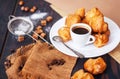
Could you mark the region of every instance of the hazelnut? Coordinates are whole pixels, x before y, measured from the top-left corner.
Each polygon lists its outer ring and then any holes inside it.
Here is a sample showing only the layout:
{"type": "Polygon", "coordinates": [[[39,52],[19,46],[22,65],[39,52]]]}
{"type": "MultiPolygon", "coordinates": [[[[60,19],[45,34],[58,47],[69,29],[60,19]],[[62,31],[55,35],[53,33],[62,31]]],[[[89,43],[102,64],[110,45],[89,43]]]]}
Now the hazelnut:
{"type": "Polygon", "coordinates": [[[29,7],[25,7],[24,10],[27,11],[29,10],[29,7]]]}
{"type": "Polygon", "coordinates": [[[41,29],[37,30],[34,31],[38,34],[40,34],[44,31],[41,29]]]}
{"type": "Polygon", "coordinates": [[[36,10],[38,8],[35,6],[33,6],[32,9],[36,10]]]}
{"type": "Polygon", "coordinates": [[[42,29],[42,26],[38,25],[36,28],[36,30],[38,30],[42,29]]]}
{"type": "Polygon", "coordinates": [[[32,37],[36,39],[38,39],[38,36],[35,34],[33,34],[32,37]]]}
{"type": "Polygon", "coordinates": [[[16,41],[20,42],[24,41],[24,36],[18,36],[18,40],[16,41]]]}
{"type": "Polygon", "coordinates": [[[25,3],[21,0],[20,0],[18,4],[21,6],[25,3]]]}
{"type": "Polygon", "coordinates": [[[44,38],[46,35],[46,33],[41,33],[40,36],[44,38]]]}
{"type": "Polygon", "coordinates": [[[46,21],[48,22],[52,21],[53,17],[51,16],[47,16],[46,21]]]}
{"type": "Polygon", "coordinates": [[[24,11],[25,9],[24,5],[23,7],[22,5],[21,10],[24,11]]]}
{"type": "Polygon", "coordinates": [[[31,8],[30,11],[30,12],[34,13],[32,12],[35,12],[35,9],[31,8]]]}
{"type": "Polygon", "coordinates": [[[41,24],[42,26],[46,26],[47,22],[46,20],[41,20],[41,24]]]}

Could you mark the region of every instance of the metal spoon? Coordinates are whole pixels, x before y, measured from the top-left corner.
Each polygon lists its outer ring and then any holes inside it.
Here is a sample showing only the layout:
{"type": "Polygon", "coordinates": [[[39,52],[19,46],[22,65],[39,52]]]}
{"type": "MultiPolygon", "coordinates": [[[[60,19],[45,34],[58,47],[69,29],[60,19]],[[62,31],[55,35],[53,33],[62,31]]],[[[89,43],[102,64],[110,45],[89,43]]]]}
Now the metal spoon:
{"type": "Polygon", "coordinates": [[[64,45],[69,49],[80,58],[84,58],[85,56],[77,51],[71,48],[63,42],[63,39],[59,36],[54,36],[52,39],[57,42],[60,42],[64,45]]]}

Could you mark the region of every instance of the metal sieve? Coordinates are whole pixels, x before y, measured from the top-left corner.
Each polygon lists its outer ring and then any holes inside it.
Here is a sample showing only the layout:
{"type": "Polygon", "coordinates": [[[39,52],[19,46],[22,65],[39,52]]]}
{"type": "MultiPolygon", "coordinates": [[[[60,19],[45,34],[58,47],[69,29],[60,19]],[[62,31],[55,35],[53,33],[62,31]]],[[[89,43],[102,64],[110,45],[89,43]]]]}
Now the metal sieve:
{"type": "Polygon", "coordinates": [[[32,31],[34,27],[32,22],[27,18],[21,17],[16,17],[12,15],[9,16],[8,29],[12,34],[17,35],[23,35],[28,34],[32,31]],[[17,33],[16,34],[16,32],[17,32],[17,33]]]}
{"type": "Polygon", "coordinates": [[[37,37],[39,37],[45,42],[51,45],[49,42],[39,35],[34,31],[33,30],[34,26],[32,22],[29,18],[21,17],[16,17],[12,15],[10,15],[9,18],[8,26],[8,30],[13,34],[18,36],[21,35],[27,35],[36,41],[38,41],[36,39],[32,37],[29,33],[33,32],[34,33],[37,35],[39,36],[37,37]]]}

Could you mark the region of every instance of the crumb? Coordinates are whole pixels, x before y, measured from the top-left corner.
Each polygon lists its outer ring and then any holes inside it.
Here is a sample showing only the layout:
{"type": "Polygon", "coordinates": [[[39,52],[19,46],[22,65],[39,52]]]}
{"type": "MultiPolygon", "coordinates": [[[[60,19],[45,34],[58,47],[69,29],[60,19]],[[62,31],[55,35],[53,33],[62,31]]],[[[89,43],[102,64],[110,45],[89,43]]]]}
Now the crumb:
{"type": "Polygon", "coordinates": [[[31,7],[35,10],[38,8],[35,6],[31,7]]]}
{"type": "Polygon", "coordinates": [[[30,13],[31,11],[32,13],[36,11],[38,9],[36,8],[38,7],[34,6],[30,9],[30,13]]]}
{"type": "Polygon", "coordinates": [[[22,1],[18,1],[20,2],[18,3],[20,6],[24,5],[24,1],[20,0],[22,1]]]}
{"type": "Polygon", "coordinates": [[[41,33],[40,36],[44,38],[46,35],[46,33],[41,33]]]}
{"type": "Polygon", "coordinates": [[[46,19],[47,22],[49,22],[53,20],[53,17],[51,16],[47,16],[46,19]]]}
{"type": "Polygon", "coordinates": [[[36,28],[36,30],[38,30],[42,29],[42,26],[38,25],[36,28]]]}
{"type": "Polygon", "coordinates": [[[30,10],[31,13],[34,13],[35,11],[32,7],[30,10]]]}
{"type": "Polygon", "coordinates": [[[34,31],[38,34],[40,34],[44,31],[41,29],[37,30],[34,31]]]}
{"type": "Polygon", "coordinates": [[[24,36],[18,36],[18,40],[16,41],[20,42],[24,41],[24,36]]]}
{"type": "Polygon", "coordinates": [[[42,26],[46,26],[47,22],[46,20],[41,20],[40,22],[42,26]]]}
{"type": "Polygon", "coordinates": [[[24,10],[25,11],[27,12],[29,9],[29,7],[25,7],[24,10]]]}
{"type": "Polygon", "coordinates": [[[21,10],[24,11],[25,9],[24,5],[23,7],[22,5],[21,10]]]}
{"type": "Polygon", "coordinates": [[[34,34],[31,36],[36,39],[38,39],[38,35],[34,34]]]}

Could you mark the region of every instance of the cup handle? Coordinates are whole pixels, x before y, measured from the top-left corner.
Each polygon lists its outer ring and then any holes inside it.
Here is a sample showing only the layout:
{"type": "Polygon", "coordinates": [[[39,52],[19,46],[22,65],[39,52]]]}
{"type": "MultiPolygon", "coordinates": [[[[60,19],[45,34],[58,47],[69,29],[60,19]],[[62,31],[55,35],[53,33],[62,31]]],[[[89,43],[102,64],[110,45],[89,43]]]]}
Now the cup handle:
{"type": "Polygon", "coordinates": [[[96,38],[92,35],[90,35],[88,40],[86,44],[86,45],[94,43],[95,39],[96,38]]]}
{"type": "Polygon", "coordinates": [[[12,20],[10,19],[15,18],[15,16],[13,15],[9,15],[9,20],[12,20]]]}

